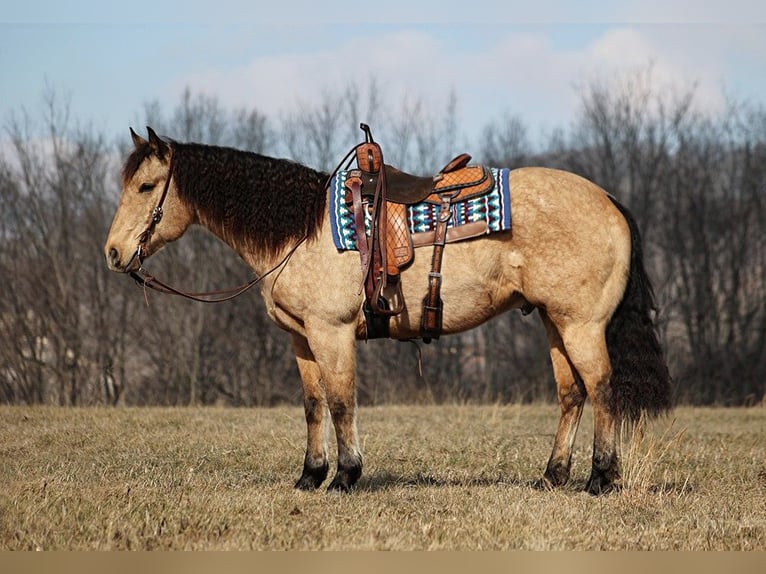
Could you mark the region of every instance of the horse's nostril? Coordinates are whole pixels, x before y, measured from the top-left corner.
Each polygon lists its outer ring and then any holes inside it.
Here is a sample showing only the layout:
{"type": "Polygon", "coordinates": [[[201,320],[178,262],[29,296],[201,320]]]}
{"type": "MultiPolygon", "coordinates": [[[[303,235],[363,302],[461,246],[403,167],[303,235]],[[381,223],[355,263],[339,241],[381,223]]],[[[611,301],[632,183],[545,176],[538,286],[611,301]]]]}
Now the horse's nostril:
{"type": "Polygon", "coordinates": [[[117,248],[110,248],[108,254],[109,261],[114,264],[116,264],[119,260],[119,252],[115,249],[117,248]]]}

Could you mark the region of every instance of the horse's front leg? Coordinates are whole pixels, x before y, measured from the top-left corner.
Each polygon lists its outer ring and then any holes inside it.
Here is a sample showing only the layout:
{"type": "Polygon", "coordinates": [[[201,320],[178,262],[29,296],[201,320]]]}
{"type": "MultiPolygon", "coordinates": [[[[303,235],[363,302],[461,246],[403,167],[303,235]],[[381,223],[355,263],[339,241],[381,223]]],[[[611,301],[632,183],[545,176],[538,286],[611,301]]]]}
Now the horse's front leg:
{"type": "Polygon", "coordinates": [[[307,444],[302,474],[294,487],[303,490],[312,490],[318,488],[326,478],[329,470],[326,439],[326,425],[327,403],[320,370],[305,338],[297,334],[293,334],[293,343],[298,367],[302,382],[304,408],[307,426],[307,444]]]}
{"type": "Polygon", "coordinates": [[[311,330],[309,334],[309,344],[320,370],[328,408],[331,415],[336,434],[338,458],[336,475],[329,486],[329,490],[348,492],[362,475],[362,457],[357,430],[356,415],[355,359],[355,333],[353,325],[342,325],[334,326],[322,325],[311,330]]]}

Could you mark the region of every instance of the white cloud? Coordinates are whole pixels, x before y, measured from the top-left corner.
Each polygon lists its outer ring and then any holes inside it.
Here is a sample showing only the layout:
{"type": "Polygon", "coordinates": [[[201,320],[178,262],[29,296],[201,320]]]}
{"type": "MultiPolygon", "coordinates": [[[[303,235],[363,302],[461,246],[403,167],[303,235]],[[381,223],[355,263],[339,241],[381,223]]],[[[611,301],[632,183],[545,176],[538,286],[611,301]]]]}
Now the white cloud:
{"type": "Polygon", "coordinates": [[[341,89],[350,82],[365,83],[373,76],[380,78],[382,86],[395,97],[414,92],[426,99],[444,90],[449,80],[437,70],[442,62],[441,47],[436,40],[426,34],[412,31],[401,31],[363,40],[356,38],[342,43],[331,49],[320,49],[311,52],[279,54],[256,58],[248,64],[233,70],[210,69],[184,78],[174,84],[173,89],[179,93],[186,85],[195,90],[217,95],[226,104],[234,106],[256,107],[267,114],[276,114],[301,102],[314,102],[323,90],[341,89]]]}
{"type": "Polygon", "coordinates": [[[655,29],[651,27],[631,28],[618,28],[610,30],[592,44],[583,56],[586,81],[590,78],[610,79],[617,83],[622,82],[625,75],[651,67],[651,81],[656,89],[670,92],[674,90],[684,91],[694,87],[696,107],[710,111],[718,111],[724,103],[722,88],[723,84],[724,64],[720,53],[700,45],[702,39],[699,33],[683,33],[683,29],[665,26],[659,28],[660,34],[652,33],[655,29]]]}
{"type": "Polygon", "coordinates": [[[520,115],[532,129],[565,125],[572,119],[578,104],[578,87],[594,80],[608,80],[652,66],[652,80],[657,86],[684,90],[697,83],[697,104],[708,109],[719,109],[723,101],[723,86],[731,77],[732,49],[750,55],[752,67],[766,63],[762,28],[679,25],[625,25],[604,28],[589,41],[565,48],[558,47],[550,35],[567,33],[554,27],[530,26],[528,32],[517,28],[475,46],[461,38],[460,28],[432,33],[428,28],[381,32],[371,37],[342,40],[322,49],[257,57],[245,65],[232,69],[213,68],[181,79],[171,88],[177,95],[184,87],[218,96],[224,105],[255,107],[271,116],[293,109],[300,102],[316,103],[325,90],[341,90],[350,80],[362,85],[374,74],[384,90],[384,101],[396,106],[405,96],[423,101],[442,110],[453,87],[458,97],[460,125],[468,132],[476,132],[489,121],[500,118],[506,112],[520,115]]]}

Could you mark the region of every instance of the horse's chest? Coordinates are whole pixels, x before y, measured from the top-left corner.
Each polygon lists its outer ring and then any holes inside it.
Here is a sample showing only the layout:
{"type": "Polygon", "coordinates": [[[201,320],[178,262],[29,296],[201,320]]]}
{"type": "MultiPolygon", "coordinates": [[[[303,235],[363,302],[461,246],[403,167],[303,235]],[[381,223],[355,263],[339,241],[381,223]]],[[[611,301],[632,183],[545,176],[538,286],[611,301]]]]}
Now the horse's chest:
{"type": "Polygon", "coordinates": [[[304,334],[303,330],[304,322],[292,311],[286,306],[277,301],[271,292],[264,290],[263,295],[264,300],[268,317],[279,327],[288,331],[304,334]]]}

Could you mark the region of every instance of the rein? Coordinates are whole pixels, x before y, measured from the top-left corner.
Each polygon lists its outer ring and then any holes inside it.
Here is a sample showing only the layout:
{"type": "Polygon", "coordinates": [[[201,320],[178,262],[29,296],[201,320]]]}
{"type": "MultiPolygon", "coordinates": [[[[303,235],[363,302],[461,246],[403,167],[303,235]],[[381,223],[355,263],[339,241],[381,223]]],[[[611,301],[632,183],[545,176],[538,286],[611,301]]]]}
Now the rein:
{"type": "Polygon", "coordinates": [[[229,301],[239,296],[273,273],[287,262],[301,244],[305,242],[308,236],[304,236],[301,240],[296,243],[281,260],[278,264],[262,275],[253,279],[242,285],[228,289],[203,292],[187,292],[172,286],[149,274],[141,265],[138,271],[130,271],[130,276],[141,286],[166,294],[176,295],[191,300],[204,303],[219,303],[229,301]]]}
{"type": "Polygon", "coordinates": [[[166,294],[176,295],[191,300],[204,303],[219,303],[231,300],[244,293],[283,266],[292,256],[299,246],[307,240],[307,235],[297,242],[280,261],[278,264],[262,275],[234,288],[203,292],[187,292],[163,282],[147,272],[142,265],[146,251],[146,245],[163,215],[163,206],[166,199],[175,164],[175,150],[169,162],[168,174],[157,206],[153,209],[151,219],[146,228],[138,236],[138,245],[127,266],[131,265],[134,259],[138,259],[139,267],[138,271],[132,271],[128,274],[140,285],[144,287],[147,304],[146,290],[147,288],[166,294]]]}

